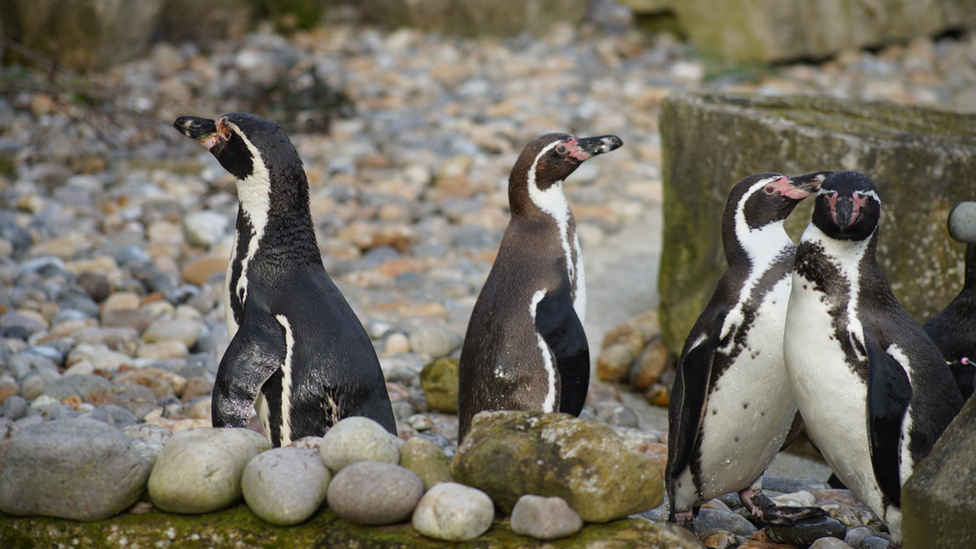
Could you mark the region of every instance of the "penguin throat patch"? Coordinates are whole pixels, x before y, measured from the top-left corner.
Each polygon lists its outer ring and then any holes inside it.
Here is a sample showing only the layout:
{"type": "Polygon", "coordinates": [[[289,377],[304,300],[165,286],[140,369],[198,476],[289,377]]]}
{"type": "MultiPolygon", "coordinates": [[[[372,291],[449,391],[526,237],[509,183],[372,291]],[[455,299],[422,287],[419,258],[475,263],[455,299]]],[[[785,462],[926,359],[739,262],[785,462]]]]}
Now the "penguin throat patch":
{"type": "Polygon", "coordinates": [[[562,180],[556,181],[543,191],[538,187],[536,171],[540,160],[551,150],[563,142],[555,140],[544,148],[538,153],[528,171],[528,191],[530,198],[535,205],[555,221],[559,234],[561,246],[565,255],[567,274],[573,290],[574,307],[581,322],[585,322],[585,300],[580,300],[585,291],[580,292],[583,280],[581,253],[579,249],[578,238],[575,231],[575,222],[562,190],[562,180]]]}

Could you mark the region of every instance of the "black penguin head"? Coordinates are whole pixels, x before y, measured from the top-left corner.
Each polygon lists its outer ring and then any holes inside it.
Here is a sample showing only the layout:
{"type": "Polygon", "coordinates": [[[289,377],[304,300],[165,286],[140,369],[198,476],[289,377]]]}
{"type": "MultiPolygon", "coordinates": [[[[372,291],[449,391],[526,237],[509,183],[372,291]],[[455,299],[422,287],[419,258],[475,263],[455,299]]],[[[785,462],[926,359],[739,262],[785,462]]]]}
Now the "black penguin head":
{"type": "Polygon", "coordinates": [[[545,196],[555,191],[561,196],[561,183],[567,177],[584,161],[594,156],[615,150],[623,144],[621,139],[613,135],[585,138],[579,138],[573,135],[553,133],[541,136],[527,145],[517,160],[510,175],[510,185],[509,189],[510,207],[513,213],[524,211],[530,203],[534,203],[544,210],[548,208],[539,202],[547,200],[545,196]]]}
{"type": "Polygon", "coordinates": [[[785,220],[798,204],[804,199],[816,193],[829,172],[820,172],[801,176],[789,177],[781,174],[768,172],[748,176],[736,184],[730,193],[723,217],[723,225],[730,225],[729,230],[736,226],[736,220],[740,212],[749,230],[759,229],[767,225],[785,220]]]}
{"type": "Polygon", "coordinates": [[[237,112],[226,114],[215,120],[189,116],[180,117],[174,123],[174,127],[184,135],[198,141],[213,154],[224,168],[239,180],[246,180],[263,167],[269,170],[273,167],[295,168],[301,169],[301,160],[294,147],[277,122],[246,113],[237,112]]]}
{"type": "Polygon", "coordinates": [[[881,201],[877,186],[872,180],[863,174],[851,171],[834,172],[824,180],[819,191],[811,222],[828,237],[839,240],[860,241],[867,239],[874,233],[880,221],[881,215],[881,201]]]}

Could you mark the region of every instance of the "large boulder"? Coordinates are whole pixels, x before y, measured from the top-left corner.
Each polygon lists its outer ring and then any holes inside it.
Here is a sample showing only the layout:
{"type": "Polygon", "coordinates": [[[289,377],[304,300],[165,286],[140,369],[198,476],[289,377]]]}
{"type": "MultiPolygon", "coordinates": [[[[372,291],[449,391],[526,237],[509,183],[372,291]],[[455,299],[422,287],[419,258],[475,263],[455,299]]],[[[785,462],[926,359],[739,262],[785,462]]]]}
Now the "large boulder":
{"type": "Polygon", "coordinates": [[[902,487],[902,499],[904,544],[905,549],[924,547],[935,549],[944,549],[976,546],[976,523],[973,519],[976,514],[976,448],[976,398],[971,398],[936,443],[931,452],[916,468],[913,474],[902,487]]]}
{"type": "Polygon", "coordinates": [[[4,32],[28,48],[55,60],[59,66],[80,70],[98,70],[130,59],[141,53],[147,45],[159,20],[164,0],[0,0],[0,9],[3,13],[4,32]]]}
{"type": "Polygon", "coordinates": [[[563,414],[545,414],[540,412],[501,411],[480,413],[475,416],[471,429],[458,449],[452,465],[452,472],[456,481],[485,491],[505,514],[510,514],[519,498],[526,494],[561,497],[585,522],[604,522],[625,517],[660,505],[663,499],[663,482],[657,469],[646,456],[628,449],[609,426],[563,414]]]}
{"type": "Polygon", "coordinates": [[[879,0],[868,2],[844,0],[728,0],[721,2],[710,0],[682,0],[672,2],[679,24],[701,51],[728,59],[744,61],[772,61],[830,56],[846,49],[867,47],[920,36],[932,36],[950,29],[976,26],[976,3],[971,0],[879,0]]]}
{"type": "Polygon", "coordinates": [[[554,22],[567,22],[575,24],[581,21],[586,11],[587,0],[494,0],[490,1],[476,0],[427,0],[419,2],[408,0],[362,0],[360,7],[365,16],[374,21],[393,27],[404,26],[445,33],[472,35],[484,34],[505,36],[514,35],[527,31],[543,35],[554,22]]]}
{"type": "MultiPolygon", "coordinates": [[[[661,103],[660,126],[663,153],[664,211],[663,246],[659,284],[661,333],[669,349],[678,351],[727,267],[720,237],[720,221],[729,190],[739,179],[756,172],[773,171],[794,175],[824,170],[855,170],[866,174],[878,184],[883,203],[878,259],[898,300],[916,320],[923,322],[947,305],[962,286],[964,246],[950,239],[946,226],[949,209],[958,201],[971,200],[976,192],[976,116],[881,104],[866,104],[811,97],[770,98],[687,94],[671,94],[661,103]]],[[[812,199],[800,204],[787,221],[788,230],[796,240],[811,217],[812,199]]]]}

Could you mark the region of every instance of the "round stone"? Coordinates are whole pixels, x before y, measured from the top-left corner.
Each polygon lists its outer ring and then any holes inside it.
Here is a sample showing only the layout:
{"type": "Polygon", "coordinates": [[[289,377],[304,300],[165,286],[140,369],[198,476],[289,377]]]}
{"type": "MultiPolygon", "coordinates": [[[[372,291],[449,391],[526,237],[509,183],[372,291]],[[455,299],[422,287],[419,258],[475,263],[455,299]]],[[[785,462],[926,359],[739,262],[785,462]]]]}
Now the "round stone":
{"type": "Polygon", "coordinates": [[[410,516],[424,492],[423,482],[418,476],[408,469],[388,463],[373,461],[360,461],[344,468],[336,474],[328,488],[328,505],[339,517],[351,522],[369,525],[380,525],[401,522],[410,516]]]}
{"type": "Polygon", "coordinates": [[[241,482],[243,495],[250,509],[266,522],[279,525],[293,525],[304,521],[317,510],[325,499],[331,476],[317,451],[295,447],[283,447],[270,450],[259,454],[250,461],[244,470],[241,482]]]}
{"type": "Polygon", "coordinates": [[[339,421],[324,435],[320,448],[323,461],[332,471],[337,472],[347,466],[360,461],[378,461],[397,465],[399,461],[399,447],[403,442],[372,419],[361,417],[350,417],[339,421]]]}
{"type": "Polygon", "coordinates": [[[133,446],[152,468],[155,463],[157,457],[173,434],[170,430],[159,426],[143,424],[137,424],[135,425],[128,425],[122,428],[122,433],[133,440],[133,446]]]}
{"type": "Polygon", "coordinates": [[[490,497],[482,491],[458,483],[450,482],[436,485],[424,494],[414,511],[412,522],[413,526],[418,532],[433,538],[449,541],[465,541],[473,539],[488,531],[494,518],[494,505],[490,497]]]}
{"type": "Polygon", "coordinates": [[[423,482],[424,490],[428,490],[439,483],[454,481],[451,472],[451,463],[444,451],[434,443],[421,437],[413,437],[406,441],[400,448],[400,465],[410,470],[420,477],[423,482]]]}
{"type": "Polygon", "coordinates": [[[519,498],[512,512],[511,519],[512,532],[542,540],[550,540],[568,536],[579,531],[583,526],[583,521],[576,512],[571,509],[563,499],[555,496],[551,497],[545,497],[527,494],[519,498]]]}
{"type": "Polygon", "coordinates": [[[246,429],[219,429],[192,429],[175,433],[167,442],[158,456],[148,483],[149,495],[155,506],[161,510],[176,513],[196,514],[216,511],[230,506],[241,497],[241,478],[245,467],[262,449],[246,429]]]}
{"type": "Polygon", "coordinates": [[[818,519],[797,521],[795,526],[767,526],[765,530],[767,539],[772,542],[803,547],[808,546],[818,539],[825,537],[832,537],[844,540],[846,533],[846,526],[839,520],[829,517],[818,519]]]}
{"type": "Polygon", "coordinates": [[[422,328],[411,333],[408,338],[411,351],[420,354],[429,356],[433,358],[438,358],[446,356],[450,354],[460,346],[462,342],[462,337],[450,331],[434,328],[422,328]]]}
{"type": "Polygon", "coordinates": [[[8,443],[0,471],[0,510],[8,514],[22,516],[39,515],[85,521],[106,519],[132,506],[143,492],[151,467],[140,455],[132,441],[117,428],[88,417],[45,422],[23,427],[14,433],[8,443]]]}

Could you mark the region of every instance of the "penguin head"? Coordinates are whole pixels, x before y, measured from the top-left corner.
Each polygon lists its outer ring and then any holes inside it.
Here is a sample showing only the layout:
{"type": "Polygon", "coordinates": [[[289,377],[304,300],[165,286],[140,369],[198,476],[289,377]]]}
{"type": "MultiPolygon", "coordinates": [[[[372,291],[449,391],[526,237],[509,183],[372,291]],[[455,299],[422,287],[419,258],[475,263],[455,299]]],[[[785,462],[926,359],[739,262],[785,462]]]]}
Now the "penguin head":
{"type": "Polygon", "coordinates": [[[827,236],[838,240],[861,241],[870,237],[878,226],[881,216],[881,201],[877,186],[871,179],[861,173],[850,171],[834,172],[825,179],[820,188],[812,219],[812,223],[827,236]]]}
{"type": "Polygon", "coordinates": [[[544,210],[549,208],[541,202],[549,202],[548,196],[554,193],[562,194],[561,184],[581,163],[594,156],[615,150],[623,144],[621,138],[611,135],[586,138],[580,138],[567,134],[552,133],[541,136],[528,144],[518,158],[511,172],[509,189],[510,205],[513,214],[524,211],[530,202],[544,210]]]}
{"type": "Polygon", "coordinates": [[[308,187],[302,161],[296,150],[277,122],[246,113],[236,112],[223,115],[215,120],[190,116],[178,117],[173,126],[182,134],[197,141],[211,152],[221,165],[237,179],[238,196],[244,209],[252,216],[264,217],[272,209],[308,209],[308,187]]]}
{"type": "Polygon", "coordinates": [[[748,176],[736,184],[730,193],[724,216],[725,222],[735,224],[735,220],[741,217],[751,231],[785,220],[798,204],[806,198],[816,193],[829,172],[818,172],[813,174],[791,177],[776,173],[761,173],[748,176]]]}

